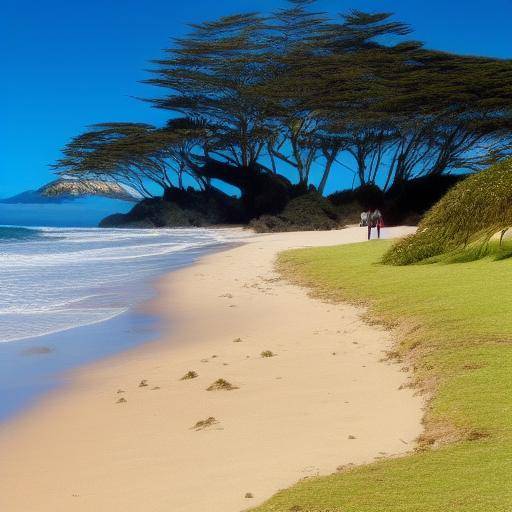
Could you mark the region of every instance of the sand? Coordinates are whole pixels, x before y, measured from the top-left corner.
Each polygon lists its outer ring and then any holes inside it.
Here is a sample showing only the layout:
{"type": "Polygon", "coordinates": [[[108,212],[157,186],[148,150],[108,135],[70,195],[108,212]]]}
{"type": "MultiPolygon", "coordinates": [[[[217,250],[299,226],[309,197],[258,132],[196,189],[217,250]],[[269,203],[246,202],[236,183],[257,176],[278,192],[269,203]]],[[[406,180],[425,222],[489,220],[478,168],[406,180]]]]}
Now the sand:
{"type": "MultiPolygon", "coordinates": [[[[409,389],[398,389],[409,377],[398,364],[380,361],[393,344],[393,333],[363,322],[364,309],[345,304],[333,305],[309,297],[306,290],[278,279],[273,269],[276,254],[283,249],[305,246],[336,245],[365,239],[365,229],[353,228],[329,232],[254,235],[242,245],[207,257],[195,265],[166,276],[159,284],[160,297],[152,307],[162,314],[167,325],[163,339],[87,367],[66,377],[67,385],[18,418],[0,426],[0,510],[8,512],[182,512],[235,512],[258,505],[278,490],[307,477],[332,473],[341,465],[368,463],[380,457],[402,454],[413,449],[421,428],[423,401],[409,389]],[[237,389],[205,391],[216,379],[224,379],[237,389]],[[215,417],[204,429],[193,429],[197,422],[215,417]],[[180,380],[188,371],[198,372],[197,378],[180,380]],[[262,351],[271,351],[275,357],[261,357],[262,351]]],[[[410,231],[410,227],[385,230],[394,237],[410,231]]]]}

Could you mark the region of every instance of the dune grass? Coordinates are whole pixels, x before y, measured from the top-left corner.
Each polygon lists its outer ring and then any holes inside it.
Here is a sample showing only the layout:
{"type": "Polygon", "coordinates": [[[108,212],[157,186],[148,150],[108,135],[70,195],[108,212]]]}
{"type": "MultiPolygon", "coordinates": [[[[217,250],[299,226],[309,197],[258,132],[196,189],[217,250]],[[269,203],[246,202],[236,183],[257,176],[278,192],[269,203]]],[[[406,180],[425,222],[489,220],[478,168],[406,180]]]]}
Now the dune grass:
{"type": "Polygon", "coordinates": [[[239,389],[237,386],[235,386],[226,380],[222,378],[221,378],[219,379],[218,379],[210,385],[207,389],[207,391],[229,391],[239,389]]]}
{"type": "Polygon", "coordinates": [[[192,371],[189,371],[182,376],[180,380],[188,380],[193,379],[198,377],[198,373],[196,371],[190,370],[192,371]]]}
{"type": "Polygon", "coordinates": [[[384,256],[383,261],[388,264],[397,265],[406,265],[423,261],[441,255],[456,254],[460,251],[471,254],[474,259],[487,256],[489,242],[495,237],[500,238],[512,225],[512,159],[507,159],[493,165],[484,171],[469,176],[450,189],[446,195],[428,211],[419,224],[417,232],[405,238],[391,248],[384,256]]]}
{"type": "Polygon", "coordinates": [[[197,422],[196,423],[192,428],[192,429],[197,431],[202,430],[204,430],[218,423],[218,422],[215,417],[209,417],[204,420],[201,420],[197,422]]]}
{"type": "Polygon", "coordinates": [[[387,240],[329,248],[307,249],[282,253],[279,263],[281,271],[293,280],[312,287],[318,295],[333,299],[369,303],[369,318],[398,326],[401,337],[395,351],[414,371],[418,385],[432,395],[425,418],[426,431],[416,453],[400,458],[381,461],[328,476],[304,480],[290,489],[284,490],[256,509],[260,512],[299,510],[314,512],[436,512],[444,511],[504,512],[512,509],[512,260],[487,258],[476,261],[450,264],[440,263],[399,267],[378,264],[390,244],[387,240]]]}

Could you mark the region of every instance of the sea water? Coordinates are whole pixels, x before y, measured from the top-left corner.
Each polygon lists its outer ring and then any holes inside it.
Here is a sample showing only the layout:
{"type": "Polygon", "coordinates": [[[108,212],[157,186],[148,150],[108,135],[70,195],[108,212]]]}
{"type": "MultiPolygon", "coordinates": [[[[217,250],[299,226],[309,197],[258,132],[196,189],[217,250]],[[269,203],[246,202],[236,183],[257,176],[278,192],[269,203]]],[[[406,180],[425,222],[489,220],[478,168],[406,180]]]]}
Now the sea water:
{"type": "Polygon", "coordinates": [[[152,291],[146,284],[158,275],[191,262],[206,250],[229,242],[241,236],[240,232],[229,229],[113,229],[84,228],[80,229],[0,227],[0,342],[11,342],[103,321],[121,314],[147,298],[152,291]]]}
{"type": "Polygon", "coordinates": [[[193,263],[202,255],[240,241],[249,235],[237,229],[181,229],[141,230],[53,228],[0,227],[0,422],[22,411],[43,395],[61,384],[62,378],[68,370],[111,356],[158,337],[158,319],[138,310],[137,306],[154,294],[153,282],[158,276],[193,263]]]}

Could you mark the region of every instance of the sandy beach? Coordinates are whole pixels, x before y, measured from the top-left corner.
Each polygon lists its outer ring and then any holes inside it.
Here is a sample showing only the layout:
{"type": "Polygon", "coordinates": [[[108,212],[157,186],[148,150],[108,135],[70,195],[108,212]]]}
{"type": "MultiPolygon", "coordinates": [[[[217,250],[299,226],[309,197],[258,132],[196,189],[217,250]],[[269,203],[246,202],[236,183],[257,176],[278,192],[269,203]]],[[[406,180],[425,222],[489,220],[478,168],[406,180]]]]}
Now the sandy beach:
{"type": "MultiPolygon", "coordinates": [[[[162,339],[66,375],[66,386],[21,416],[0,426],[0,510],[8,512],[118,512],[237,512],[257,505],[279,490],[303,478],[335,472],[339,466],[362,463],[411,451],[421,430],[423,400],[408,389],[399,389],[409,378],[399,365],[381,360],[393,344],[393,333],[364,322],[365,309],[345,304],[328,304],[308,296],[308,291],[279,279],[273,267],[277,253],[290,248],[348,243],[365,240],[366,230],[357,227],[338,231],[254,235],[239,246],[205,257],[193,266],[169,274],[159,284],[159,297],[150,307],[164,317],[165,333],[162,339]],[[206,391],[218,378],[227,381],[235,389],[206,391]],[[188,371],[196,372],[197,378],[180,380],[188,371]],[[205,428],[193,428],[198,422],[210,419],[205,428]],[[274,357],[261,357],[268,350],[274,357]]],[[[387,228],[387,236],[399,236],[411,232],[411,228],[387,228]]]]}

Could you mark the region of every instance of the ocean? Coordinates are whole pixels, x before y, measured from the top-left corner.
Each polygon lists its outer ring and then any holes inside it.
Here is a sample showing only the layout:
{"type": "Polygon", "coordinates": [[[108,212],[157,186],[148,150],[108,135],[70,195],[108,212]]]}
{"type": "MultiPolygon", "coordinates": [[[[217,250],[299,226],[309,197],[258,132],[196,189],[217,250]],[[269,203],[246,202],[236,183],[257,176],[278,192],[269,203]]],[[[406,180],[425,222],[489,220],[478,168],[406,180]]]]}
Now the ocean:
{"type": "Polygon", "coordinates": [[[152,291],[147,282],[163,273],[190,263],[207,250],[229,243],[234,237],[232,229],[132,229],[128,230],[88,228],[77,229],[61,228],[38,228],[0,227],[0,342],[9,342],[47,334],[107,320],[120,314],[148,298],[152,291]]]}
{"type": "Polygon", "coordinates": [[[158,321],[137,310],[137,306],[154,295],[153,282],[163,274],[191,264],[201,256],[240,241],[248,235],[237,229],[110,229],[88,228],[25,228],[0,226],[0,421],[23,408],[43,393],[57,386],[63,371],[106,357],[158,337],[158,321]]]}

